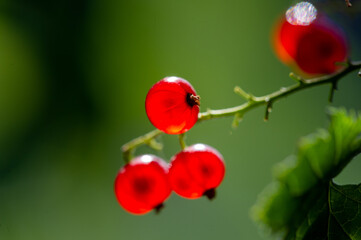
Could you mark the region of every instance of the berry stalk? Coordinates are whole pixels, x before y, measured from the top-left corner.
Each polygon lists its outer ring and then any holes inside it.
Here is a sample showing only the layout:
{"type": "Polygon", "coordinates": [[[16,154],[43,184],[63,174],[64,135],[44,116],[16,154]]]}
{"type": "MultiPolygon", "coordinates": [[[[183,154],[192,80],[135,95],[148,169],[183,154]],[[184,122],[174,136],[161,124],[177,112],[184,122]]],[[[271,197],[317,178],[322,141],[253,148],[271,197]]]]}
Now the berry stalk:
{"type": "MultiPolygon", "coordinates": [[[[256,97],[244,91],[240,88],[236,86],[235,91],[247,101],[240,105],[233,107],[222,109],[212,110],[210,109],[205,112],[198,114],[198,119],[197,123],[216,118],[233,116],[237,117],[242,116],[247,112],[254,108],[264,105],[266,105],[266,109],[265,120],[267,120],[272,107],[274,103],[282,98],[302,90],[310,88],[315,86],[327,84],[331,84],[331,93],[332,95],[338,81],[349,73],[361,68],[361,61],[350,62],[351,60],[342,70],[336,73],[309,79],[304,79],[291,73],[290,77],[298,82],[297,83],[288,87],[283,87],[279,90],[264,96],[256,97]]],[[[144,144],[147,144],[152,147],[155,148],[154,144],[151,144],[155,138],[164,133],[157,129],[149,132],[130,141],[122,146],[123,158],[126,163],[131,159],[132,152],[138,147],[144,144]]]]}

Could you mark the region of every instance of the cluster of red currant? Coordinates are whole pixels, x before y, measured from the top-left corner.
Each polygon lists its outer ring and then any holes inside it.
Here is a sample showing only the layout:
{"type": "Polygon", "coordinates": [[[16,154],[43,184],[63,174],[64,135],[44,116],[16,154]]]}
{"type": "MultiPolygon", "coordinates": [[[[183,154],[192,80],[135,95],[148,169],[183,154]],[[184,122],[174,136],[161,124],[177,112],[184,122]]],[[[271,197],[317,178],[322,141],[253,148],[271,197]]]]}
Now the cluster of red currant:
{"type": "MultiPolygon", "coordinates": [[[[211,147],[203,144],[196,144],[186,148],[181,143],[183,150],[171,158],[170,164],[153,155],[144,155],[133,158],[119,171],[115,181],[115,194],[121,206],[132,214],[144,214],[154,209],[159,210],[163,203],[169,196],[172,190],[182,197],[193,199],[204,195],[210,198],[214,197],[215,189],[221,182],[225,173],[223,158],[219,152],[211,147]]],[[[304,75],[320,75],[333,73],[339,69],[335,62],[343,62],[347,59],[348,47],[346,38],[342,31],[323,14],[318,13],[314,6],[307,2],[301,2],[288,9],[286,15],[279,22],[274,32],[274,47],[279,58],[285,63],[295,68],[304,75]]],[[[183,134],[192,128],[198,119],[200,102],[199,97],[190,83],[180,77],[166,77],[155,84],[148,92],[145,103],[146,113],[151,123],[158,129],[168,134],[180,134],[182,140],[183,134]]],[[[249,101],[250,107],[253,102],[249,101]]],[[[263,103],[260,99],[258,103],[263,103]]]]}
{"type": "MultiPolygon", "coordinates": [[[[115,193],[118,201],[123,208],[129,212],[135,214],[145,214],[153,209],[158,210],[163,206],[163,202],[170,196],[172,190],[182,197],[193,199],[199,198],[204,195],[211,199],[215,196],[215,188],[222,182],[225,172],[225,168],[222,155],[216,149],[204,144],[196,144],[185,148],[171,159],[169,164],[160,158],[153,155],[144,155],[133,158],[130,162],[120,169],[115,181],[115,193]]],[[[199,98],[190,83],[181,78],[175,77],[166,77],[155,84],[148,92],[145,105],[148,118],[155,127],[168,134],[182,134],[191,129],[198,119],[199,107],[200,103],[199,98]]]]}

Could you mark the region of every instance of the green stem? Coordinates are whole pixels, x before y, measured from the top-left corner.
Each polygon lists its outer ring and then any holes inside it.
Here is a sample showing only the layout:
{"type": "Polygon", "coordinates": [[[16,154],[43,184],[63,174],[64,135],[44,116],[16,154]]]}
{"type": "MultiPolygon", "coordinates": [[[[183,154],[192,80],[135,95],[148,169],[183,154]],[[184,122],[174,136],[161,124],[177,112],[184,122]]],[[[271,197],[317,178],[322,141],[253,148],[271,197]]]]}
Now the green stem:
{"type": "Polygon", "coordinates": [[[243,117],[243,114],[261,105],[266,105],[270,102],[274,103],[280,99],[298,91],[320,85],[329,83],[334,84],[340,79],[349,73],[361,67],[361,61],[359,62],[350,63],[348,67],[337,73],[316,78],[305,80],[301,82],[288,87],[284,87],[277,91],[267,95],[260,97],[253,97],[252,100],[238,106],[224,109],[216,110],[209,110],[206,112],[199,114],[198,121],[199,122],[210,119],[223,117],[232,116],[237,113],[241,114],[243,117]]]}
{"type": "Polygon", "coordinates": [[[185,139],[185,133],[181,133],[183,134],[179,134],[179,142],[182,150],[184,150],[186,146],[185,139]]]}
{"type": "MultiPolygon", "coordinates": [[[[197,123],[207,120],[218,118],[238,115],[243,116],[247,112],[257,107],[264,105],[267,107],[265,119],[268,119],[268,115],[269,113],[268,108],[272,106],[277,101],[296,92],[316,86],[326,84],[332,84],[334,87],[340,79],[348,74],[361,67],[361,61],[356,62],[349,62],[347,66],[344,69],[337,73],[310,79],[304,79],[293,76],[291,77],[299,82],[288,87],[284,87],[277,91],[260,97],[256,97],[245,92],[236,86],[235,92],[248,100],[245,103],[234,107],[216,110],[212,110],[210,109],[205,112],[199,114],[197,123]]],[[[126,163],[130,161],[132,151],[144,144],[149,144],[150,141],[163,133],[160,130],[156,129],[144,135],[134,139],[122,146],[123,157],[126,163]]],[[[180,137],[180,142],[182,148],[183,146],[180,137]]]]}
{"type": "Polygon", "coordinates": [[[121,149],[123,153],[123,158],[126,164],[127,163],[128,163],[132,157],[132,154],[133,150],[134,150],[141,145],[145,144],[150,143],[150,141],[163,133],[163,132],[157,129],[154,129],[154,130],[142,136],[140,136],[123,145],[121,149]]]}

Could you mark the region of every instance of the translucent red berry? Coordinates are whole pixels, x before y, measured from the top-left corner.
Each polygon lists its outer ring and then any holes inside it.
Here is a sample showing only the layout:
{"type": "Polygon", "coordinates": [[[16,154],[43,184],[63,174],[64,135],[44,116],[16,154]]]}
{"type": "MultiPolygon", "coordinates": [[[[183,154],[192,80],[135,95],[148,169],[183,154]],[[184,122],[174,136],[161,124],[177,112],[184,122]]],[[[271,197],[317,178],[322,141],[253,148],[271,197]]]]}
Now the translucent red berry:
{"type": "Polygon", "coordinates": [[[205,195],[211,199],[215,194],[215,188],[219,186],[223,179],[225,172],[225,167],[222,155],[216,149],[204,144],[196,144],[186,148],[171,159],[171,166],[169,170],[169,179],[172,189],[179,195],[186,198],[194,199],[205,195]]]}
{"type": "Polygon", "coordinates": [[[115,194],[118,201],[123,208],[129,212],[135,214],[144,214],[154,209],[159,209],[171,193],[171,189],[168,180],[168,165],[164,160],[152,155],[143,155],[133,159],[120,170],[115,180],[115,194]]]}
{"type": "Polygon", "coordinates": [[[324,15],[319,15],[316,19],[308,25],[295,25],[290,23],[284,18],[281,19],[275,29],[274,40],[274,45],[276,54],[285,64],[294,65],[306,74],[313,75],[328,74],[333,73],[339,69],[335,62],[342,62],[346,60],[348,52],[347,40],[343,31],[324,15]]]}
{"type": "Polygon", "coordinates": [[[199,107],[199,98],[189,82],[179,77],[166,77],[155,84],[148,92],[145,103],[146,112],[149,119],[155,127],[168,134],[181,134],[191,129],[198,119],[199,107]]]}

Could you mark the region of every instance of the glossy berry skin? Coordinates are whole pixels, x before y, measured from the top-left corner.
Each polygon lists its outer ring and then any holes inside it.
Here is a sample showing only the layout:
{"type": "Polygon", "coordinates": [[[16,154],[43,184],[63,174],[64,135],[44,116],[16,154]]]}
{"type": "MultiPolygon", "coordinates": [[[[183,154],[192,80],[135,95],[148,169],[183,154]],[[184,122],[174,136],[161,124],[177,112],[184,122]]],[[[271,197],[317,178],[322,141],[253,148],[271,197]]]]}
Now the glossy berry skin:
{"type": "Polygon", "coordinates": [[[346,60],[348,53],[348,47],[346,37],[342,30],[332,22],[325,15],[319,15],[316,20],[309,25],[305,26],[299,25],[292,25],[283,18],[279,22],[275,29],[273,38],[276,55],[286,64],[294,66],[307,75],[316,75],[329,74],[333,73],[340,68],[334,64],[337,62],[342,62],[346,60]]]}
{"type": "Polygon", "coordinates": [[[169,197],[171,190],[168,180],[168,165],[164,160],[152,155],[142,155],[131,160],[130,162],[120,169],[116,178],[114,187],[116,197],[119,203],[124,209],[133,214],[144,214],[161,206],[163,202],[169,197]]]}
{"type": "Polygon", "coordinates": [[[225,169],[224,161],[222,156],[216,149],[204,144],[196,144],[186,148],[171,159],[171,166],[169,170],[169,181],[172,188],[177,194],[183,197],[191,199],[195,199],[205,195],[211,199],[214,195],[214,189],[220,185],[224,177],[225,169]]]}
{"type": "Polygon", "coordinates": [[[199,107],[199,98],[190,83],[183,79],[178,77],[166,77],[155,84],[149,91],[146,97],[145,107],[148,118],[153,125],[160,130],[168,134],[181,134],[191,129],[198,119],[199,107]]]}

